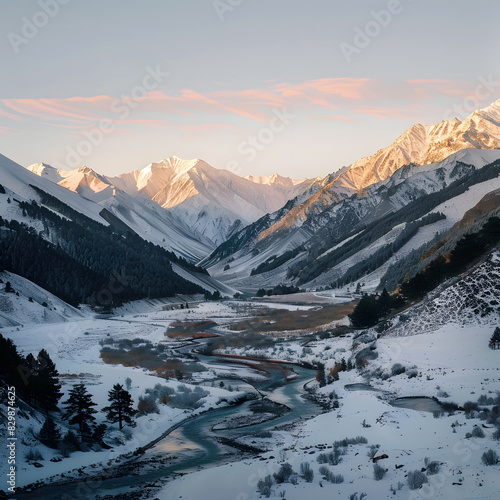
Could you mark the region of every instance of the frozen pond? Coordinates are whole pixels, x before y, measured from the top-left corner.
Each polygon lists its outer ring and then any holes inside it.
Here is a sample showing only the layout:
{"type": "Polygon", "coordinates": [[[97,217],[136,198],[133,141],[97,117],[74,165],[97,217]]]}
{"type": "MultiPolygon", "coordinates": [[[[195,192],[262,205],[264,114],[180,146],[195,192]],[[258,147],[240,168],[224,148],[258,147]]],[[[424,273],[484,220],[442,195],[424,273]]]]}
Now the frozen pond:
{"type": "Polygon", "coordinates": [[[427,397],[409,397],[405,398],[400,398],[393,400],[390,404],[395,407],[402,408],[410,409],[418,411],[430,412],[432,413],[436,411],[442,411],[442,406],[438,402],[431,398],[427,397]]]}

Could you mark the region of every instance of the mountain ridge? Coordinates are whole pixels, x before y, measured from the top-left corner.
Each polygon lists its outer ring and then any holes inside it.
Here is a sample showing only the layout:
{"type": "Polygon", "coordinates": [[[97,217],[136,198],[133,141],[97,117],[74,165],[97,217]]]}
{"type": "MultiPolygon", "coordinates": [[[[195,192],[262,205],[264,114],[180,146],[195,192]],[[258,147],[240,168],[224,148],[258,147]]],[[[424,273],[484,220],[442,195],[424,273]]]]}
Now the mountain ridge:
{"type": "Polygon", "coordinates": [[[229,171],[216,169],[201,159],[183,160],[175,155],[157,162],[151,163],[142,169],[112,177],[101,175],[86,166],[70,171],[58,169],[42,163],[30,165],[29,170],[96,202],[101,203],[116,195],[119,190],[133,197],[150,199],[169,212],[193,231],[198,239],[207,239],[207,254],[219,243],[224,241],[236,230],[240,229],[269,212],[273,212],[286,204],[288,200],[316,188],[322,188],[321,178],[296,180],[276,174],[255,178],[251,176],[241,177],[229,171]]]}

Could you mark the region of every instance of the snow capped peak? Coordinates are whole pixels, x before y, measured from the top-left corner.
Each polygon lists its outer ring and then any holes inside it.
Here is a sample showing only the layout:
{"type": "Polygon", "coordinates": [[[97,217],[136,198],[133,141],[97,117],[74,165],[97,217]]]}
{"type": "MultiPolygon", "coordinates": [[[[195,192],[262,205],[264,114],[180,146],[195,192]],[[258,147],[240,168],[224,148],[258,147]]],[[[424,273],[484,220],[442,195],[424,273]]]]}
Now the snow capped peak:
{"type": "Polygon", "coordinates": [[[85,167],[80,167],[76,170],[79,172],[83,174],[88,174],[95,175],[97,176],[98,174],[92,169],[90,167],[84,166],[85,167]]]}
{"type": "Polygon", "coordinates": [[[363,189],[370,185],[390,177],[393,173],[404,165],[411,163],[424,165],[441,161],[455,152],[472,147],[478,149],[495,149],[500,148],[500,100],[481,110],[476,111],[462,121],[457,118],[450,120],[444,120],[434,125],[415,124],[407,130],[390,145],[378,151],[372,156],[362,158],[352,164],[348,170],[340,175],[335,181],[337,186],[352,190],[363,189]]]}
{"type": "Polygon", "coordinates": [[[145,168],[148,169],[153,169],[157,168],[164,169],[169,169],[178,174],[189,171],[190,170],[199,164],[207,164],[203,160],[199,159],[184,160],[174,155],[164,159],[159,162],[152,163],[145,168]]]}
{"type": "Polygon", "coordinates": [[[41,172],[45,170],[51,171],[50,170],[56,171],[57,169],[48,164],[46,164],[42,162],[43,163],[36,163],[31,165],[27,167],[28,170],[39,175],[38,172],[41,172]]]}
{"type": "Polygon", "coordinates": [[[488,106],[482,109],[477,111],[477,115],[478,114],[487,119],[496,120],[498,123],[500,120],[500,99],[499,99],[488,106]]]}
{"type": "Polygon", "coordinates": [[[293,180],[276,174],[264,177],[249,177],[243,178],[230,171],[216,169],[200,158],[185,160],[175,156],[171,156],[158,162],[151,163],[143,169],[109,179],[116,187],[133,196],[140,195],[145,196],[176,215],[191,227],[217,244],[221,243],[235,230],[256,220],[260,217],[281,207],[289,200],[303,193],[315,183],[317,179],[293,180]]]}
{"type": "Polygon", "coordinates": [[[57,183],[64,179],[60,172],[63,172],[48,164],[42,163],[36,163],[31,165],[26,169],[39,176],[46,178],[53,182],[57,183]]]}

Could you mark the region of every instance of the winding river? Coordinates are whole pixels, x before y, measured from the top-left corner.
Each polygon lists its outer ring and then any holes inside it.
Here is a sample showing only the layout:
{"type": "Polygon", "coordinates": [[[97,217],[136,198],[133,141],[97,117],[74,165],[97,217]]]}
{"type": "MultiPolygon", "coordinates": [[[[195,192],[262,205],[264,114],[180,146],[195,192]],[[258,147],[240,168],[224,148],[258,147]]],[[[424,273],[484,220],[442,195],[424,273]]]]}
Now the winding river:
{"type": "MultiPolygon", "coordinates": [[[[276,418],[244,427],[215,431],[212,427],[224,420],[243,417],[251,412],[251,400],[236,406],[218,409],[187,420],[156,444],[137,460],[125,466],[127,473],[118,477],[99,479],[88,479],[81,483],[73,482],[66,484],[47,485],[30,492],[18,493],[16,499],[56,500],[61,498],[88,499],[95,499],[97,495],[112,495],[141,490],[146,484],[173,477],[177,474],[214,466],[247,456],[256,456],[256,452],[236,450],[226,442],[244,436],[250,436],[271,430],[277,426],[291,423],[320,414],[321,408],[309,399],[304,397],[304,384],[315,377],[315,371],[294,365],[292,370],[298,375],[295,379],[286,381],[282,367],[268,362],[265,366],[269,371],[269,378],[264,381],[251,383],[258,397],[263,397],[273,402],[286,405],[290,410],[276,418]],[[221,438],[226,440],[224,444],[220,443],[221,438]]],[[[227,367],[227,359],[199,355],[203,362],[213,364],[223,363],[227,367]]]]}

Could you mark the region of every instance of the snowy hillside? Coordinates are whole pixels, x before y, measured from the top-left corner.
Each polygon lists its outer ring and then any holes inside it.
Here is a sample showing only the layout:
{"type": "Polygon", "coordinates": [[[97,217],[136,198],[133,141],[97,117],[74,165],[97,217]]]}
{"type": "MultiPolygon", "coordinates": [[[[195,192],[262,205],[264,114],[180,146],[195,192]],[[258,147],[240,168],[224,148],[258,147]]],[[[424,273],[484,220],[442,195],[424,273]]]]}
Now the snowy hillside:
{"type": "Polygon", "coordinates": [[[162,238],[153,236],[155,227],[143,231],[153,242],[160,244],[165,237],[173,240],[170,248],[189,258],[199,260],[224,241],[234,232],[253,222],[269,212],[274,212],[290,200],[307,192],[309,196],[324,185],[321,178],[297,180],[275,175],[265,177],[239,176],[229,171],[215,169],[201,159],[185,160],[172,156],[157,163],[153,163],[140,170],[113,177],[106,177],[85,166],[72,171],[58,170],[43,163],[31,165],[29,170],[110,209],[121,219],[132,203],[131,198],[135,200],[134,218],[138,218],[142,221],[136,227],[130,217],[125,217],[137,232],[143,225],[158,226],[163,218],[167,220],[166,224],[177,237],[170,236],[168,228],[160,231],[162,238]],[[151,212],[150,199],[165,210],[158,210],[151,223],[151,213],[144,217],[139,207],[144,204],[147,211],[151,212]],[[124,201],[120,198],[121,191],[130,197],[124,201]],[[126,209],[120,208],[125,203],[126,209]]]}
{"type": "Polygon", "coordinates": [[[445,121],[433,126],[416,124],[404,133],[392,144],[369,157],[361,159],[344,169],[319,191],[313,194],[308,199],[275,218],[266,221],[266,225],[260,231],[259,238],[263,239],[276,233],[300,227],[308,220],[346,198],[362,193],[371,185],[388,179],[402,167],[411,164],[422,166],[442,161],[451,155],[465,149],[471,148],[483,150],[500,148],[500,127],[498,119],[500,101],[497,101],[488,107],[474,112],[464,120],[445,121]]]}
{"type": "Polygon", "coordinates": [[[79,310],[71,306],[45,290],[26,279],[12,273],[5,271],[0,273],[0,328],[10,326],[22,326],[31,324],[52,323],[59,323],[73,320],[84,317],[84,314],[79,310]],[[7,283],[10,283],[10,292],[6,292],[7,283]]]}
{"type": "Polygon", "coordinates": [[[0,154],[0,184],[25,200],[39,200],[39,195],[31,186],[35,186],[55,197],[73,209],[98,222],[104,225],[109,225],[100,215],[102,208],[98,205],[83,197],[59,186],[50,180],[50,176],[39,177],[8,158],[0,154]]]}
{"type": "Polygon", "coordinates": [[[377,286],[388,265],[417,248],[432,240],[437,232],[444,233],[455,224],[490,191],[500,186],[497,161],[500,157],[500,151],[467,149],[456,153],[441,162],[423,166],[411,165],[401,168],[389,179],[370,186],[360,195],[337,202],[315,216],[309,217],[298,226],[265,237],[266,232],[251,232],[257,223],[236,235],[212,254],[213,262],[217,262],[217,255],[225,256],[210,268],[212,274],[235,286],[258,288],[260,279],[265,286],[289,280],[313,288],[327,286],[343,277],[350,269],[393,244],[401,233],[403,240],[374,268],[363,273],[373,289],[377,286]],[[415,234],[411,234],[411,221],[417,224],[428,213],[443,214],[445,218],[420,227],[415,234]],[[379,268],[375,274],[370,274],[375,268],[379,268]]]}
{"type": "Polygon", "coordinates": [[[409,310],[412,318],[411,322],[398,321],[383,334],[390,336],[404,336],[417,334],[435,330],[447,324],[451,324],[463,326],[470,325],[486,325],[497,326],[500,313],[500,307],[498,289],[500,281],[500,252],[495,252],[467,276],[448,281],[429,294],[424,300],[409,310]]]}

